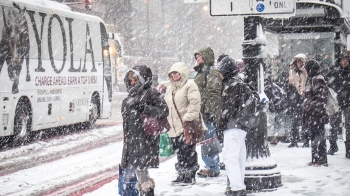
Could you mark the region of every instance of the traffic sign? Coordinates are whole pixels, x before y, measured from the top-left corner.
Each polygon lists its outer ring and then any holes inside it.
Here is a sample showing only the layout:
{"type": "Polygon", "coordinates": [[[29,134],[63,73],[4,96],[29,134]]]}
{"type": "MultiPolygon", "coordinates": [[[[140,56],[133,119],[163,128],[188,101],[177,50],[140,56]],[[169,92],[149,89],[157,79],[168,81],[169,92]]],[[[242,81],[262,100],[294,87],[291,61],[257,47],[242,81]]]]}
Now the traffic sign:
{"type": "Polygon", "coordinates": [[[210,16],[247,16],[258,15],[256,16],[265,15],[269,15],[274,14],[281,15],[286,14],[291,15],[295,14],[296,8],[296,0],[210,0],[209,5],[210,3],[210,16]]]}

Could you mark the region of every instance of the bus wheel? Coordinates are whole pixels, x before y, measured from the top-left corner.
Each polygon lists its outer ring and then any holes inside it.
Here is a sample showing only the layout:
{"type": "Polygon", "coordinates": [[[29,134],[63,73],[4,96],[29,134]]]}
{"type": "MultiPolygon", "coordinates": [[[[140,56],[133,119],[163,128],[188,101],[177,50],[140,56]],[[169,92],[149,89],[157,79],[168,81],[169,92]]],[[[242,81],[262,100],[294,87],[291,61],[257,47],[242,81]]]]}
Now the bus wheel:
{"type": "Polygon", "coordinates": [[[17,105],[14,122],[14,136],[13,143],[16,145],[21,145],[25,144],[29,137],[31,129],[31,120],[32,122],[31,115],[31,110],[29,106],[26,102],[22,102],[22,101],[17,104],[17,105]]]}
{"type": "Polygon", "coordinates": [[[95,123],[98,117],[98,101],[97,99],[93,97],[90,103],[89,108],[89,120],[88,124],[89,128],[94,128],[95,123]]]}

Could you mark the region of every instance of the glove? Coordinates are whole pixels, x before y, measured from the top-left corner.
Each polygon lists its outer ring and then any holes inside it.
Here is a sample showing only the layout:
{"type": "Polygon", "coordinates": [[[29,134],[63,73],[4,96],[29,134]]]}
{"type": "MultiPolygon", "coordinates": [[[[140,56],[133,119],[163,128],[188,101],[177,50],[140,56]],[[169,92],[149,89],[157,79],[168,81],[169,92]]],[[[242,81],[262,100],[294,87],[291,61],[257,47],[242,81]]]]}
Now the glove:
{"type": "Polygon", "coordinates": [[[143,112],[144,108],[144,104],[143,104],[139,102],[138,102],[134,104],[134,109],[140,112],[143,112]]]}

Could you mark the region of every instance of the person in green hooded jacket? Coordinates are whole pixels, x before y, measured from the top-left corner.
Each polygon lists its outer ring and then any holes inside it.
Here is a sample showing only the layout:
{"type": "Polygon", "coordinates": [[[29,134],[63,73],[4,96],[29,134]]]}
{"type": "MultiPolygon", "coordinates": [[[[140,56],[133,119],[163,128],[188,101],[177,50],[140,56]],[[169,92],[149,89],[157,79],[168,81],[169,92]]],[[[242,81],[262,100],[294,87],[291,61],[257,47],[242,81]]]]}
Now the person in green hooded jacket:
{"type": "MultiPolygon", "coordinates": [[[[220,73],[214,66],[215,59],[213,51],[211,47],[205,47],[197,51],[194,55],[197,63],[194,69],[197,73],[197,74],[194,80],[198,87],[199,91],[201,95],[201,112],[204,121],[207,127],[205,134],[205,139],[209,139],[214,137],[218,137],[216,130],[216,126],[218,122],[221,115],[221,98],[222,82],[220,77],[220,73]]],[[[220,168],[219,163],[220,161],[218,153],[211,156],[207,156],[202,153],[202,159],[205,164],[206,169],[202,169],[196,174],[200,177],[217,177],[220,172],[220,168]]],[[[222,143],[222,138],[220,135],[219,138],[222,143]]]]}

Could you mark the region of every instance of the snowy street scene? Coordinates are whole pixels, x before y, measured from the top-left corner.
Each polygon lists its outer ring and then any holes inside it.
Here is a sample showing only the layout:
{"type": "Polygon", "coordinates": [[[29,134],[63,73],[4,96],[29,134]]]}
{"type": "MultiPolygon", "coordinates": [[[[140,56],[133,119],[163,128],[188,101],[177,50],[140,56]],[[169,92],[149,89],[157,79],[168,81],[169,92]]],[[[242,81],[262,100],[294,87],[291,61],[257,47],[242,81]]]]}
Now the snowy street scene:
{"type": "Polygon", "coordinates": [[[350,0],[29,0],[0,0],[0,196],[245,196],[350,196],[350,0]]]}

